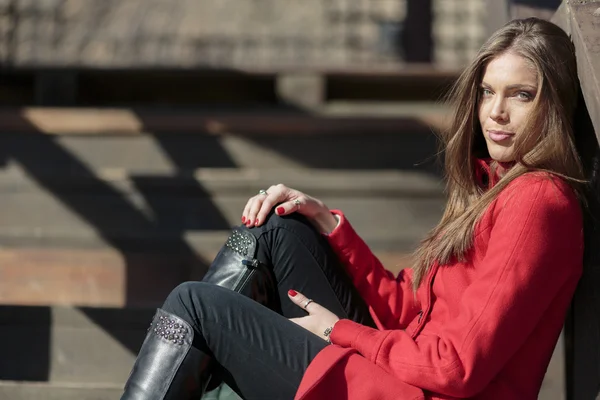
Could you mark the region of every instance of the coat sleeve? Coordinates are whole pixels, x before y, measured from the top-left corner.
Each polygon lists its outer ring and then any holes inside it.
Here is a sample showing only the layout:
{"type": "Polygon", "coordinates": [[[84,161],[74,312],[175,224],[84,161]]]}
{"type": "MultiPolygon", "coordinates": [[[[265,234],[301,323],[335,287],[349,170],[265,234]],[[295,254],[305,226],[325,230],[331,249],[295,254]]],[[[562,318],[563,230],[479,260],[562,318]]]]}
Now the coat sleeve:
{"type": "Polygon", "coordinates": [[[365,357],[406,383],[431,391],[461,398],[471,397],[484,389],[499,371],[523,344],[552,302],[566,286],[574,289],[582,271],[583,240],[581,210],[573,193],[563,182],[561,187],[548,179],[524,179],[524,184],[508,186],[491,206],[492,215],[489,242],[486,253],[475,267],[479,269],[477,277],[465,291],[460,302],[460,313],[434,334],[423,333],[414,339],[403,330],[378,331],[344,319],[337,323],[331,335],[332,343],[347,347],[353,347],[365,357]]]}
{"type": "Polygon", "coordinates": [[[327,237],[330,244],[346,268],[361,296],[375,314],[381,325],[387,329],[404,328],[418,313],[420,308],[412,289],[411,269],[402,270],[396,277],[384,268],[379,260],[371,251],[367,245],[354,230],[350,223],[339,210],[331,211],[340,218],[338,226],[327,237]]]}

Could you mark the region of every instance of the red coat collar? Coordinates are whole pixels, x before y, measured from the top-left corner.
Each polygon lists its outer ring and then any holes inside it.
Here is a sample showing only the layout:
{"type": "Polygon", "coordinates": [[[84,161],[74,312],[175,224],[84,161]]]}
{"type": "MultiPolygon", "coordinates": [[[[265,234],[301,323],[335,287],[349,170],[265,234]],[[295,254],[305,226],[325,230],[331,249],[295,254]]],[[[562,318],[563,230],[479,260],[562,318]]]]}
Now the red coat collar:
{"type": "Polygon", "coordinates": [[[514,164],[514,162],[508,163],[498,163],[494,165],[494,160],[490,158],[475,158],[474,163],[475,175],[478,185],[486,190],[491,188],[497,184],[501,177],[498,173],[497,164],[502,167],[506,170],[511,168],[514,164]]]}

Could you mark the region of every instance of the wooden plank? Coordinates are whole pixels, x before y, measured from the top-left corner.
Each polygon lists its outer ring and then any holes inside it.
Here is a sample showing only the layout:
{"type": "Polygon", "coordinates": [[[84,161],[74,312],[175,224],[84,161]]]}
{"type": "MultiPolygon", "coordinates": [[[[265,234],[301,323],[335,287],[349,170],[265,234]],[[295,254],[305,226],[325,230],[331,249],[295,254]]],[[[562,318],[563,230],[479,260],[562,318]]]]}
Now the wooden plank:
{"type": "Polygon", "coordinates": [[[157,306],[181,279],[181,270],[177,266],[186,262],[175,254],[160,254],[140,253],[122,254],[116,249],[85,250],[68,249],[18,248],[0,250],[0,303],[15,305],[69,305],[98,307],[157,306]],[[135,293],[127,293],[129,277],[143,283],[135,293]]]}
{"type": "Polygon", "coordinates": [[[576,48],[578,65],[578,71],[586,104],[598,138],[600,141],[600,0],[596,0],[591,2],[569,3],[572,9],[571,14],[571,33],[572,39],[576,48]]]}
{"type": "Polygon", "coordinates": [[[405,101],[438,99],[449,85],[460,73],[459,68],[446,68],[428,63],[386,65],[376,64],[348,66],[254,67],[218,71],[199,68],[192,70],[152,70],[132,71],[80,70],[75,73],[55,71],[47,71],[42,74],[29,69],[5,70],[0,75],[0,106],[40,105],[49,106],[68,106],[79,105],[109,107],[115,104],[133,104],[137,106],[169,104],[174,107],[207,105],[212,108],[216,106],[247,106],[254,107],[258,104],[273,107],[285,103],[289,105],[312,106],[331,101],[331,87],[349,87],[344,91],[369,101],[405,101]]]}
{"type": "Polygon", "coordinates": [[[304,134],[310,135],[327,134],[345,134],[371,132],[396,132],[417,131],[430,132],[431,128],[438,129],[444,128],[446,114],[444,110],[435,109],[431,110],[426,106],[418,110],[411,110],[412,115],[404,117],[371,118],[365,117],[314,115],[273,110],[252,113],[242,112],[163,111],[148,109],[142,109],[48,108],[0,109],[0,133],[30,133],[80,135],[112,134],[125,135],[138,134],[146,132],[157,133],[184,133],[220,135],[222,134],[269,135],[304,134]]]}
{"type": "MultiPolygon", "coordinates": [[[[600,284],[600,271],[598,267],[600,260],[593,260],[581,280],[574,298],[571,311],[567,319],[565,333],[567,387],[566,399],[571,400],[585,400],[598,398],[600,394],[600,296],[597,289],[600,284]]],[[[556,23],[570,34],[576,49],[579,77],[584,98],[597,136],[600,141],[600,0],[590,1],[564,1],[552,19],[556,23]]],[[[596,241],[600,240],[597,236],[596,241]]]]}
{"type": "Polygon", "coordinates": [[[565,1],[557,11],[552,20],[568,33],[571,37],[576,49],[579,78],[587,108],[593,123],[596,134],[600,142],[600,15],[600,0],[593,0],[589,1],[565,1]]]}
{"type": "MultiPolygon", "coordinates": [[[[0,250],[0,303],[6,305],[50,306],[59,305],[120,308],[125,307],[150,307],[159,306],[171,290],[179,283],[186,280],[200,280],[207,268],[199,260],[185,259],[177,254],[142,252],[122,253],[115,248],[95,249],[12,248],[0,250]],[[126,293],[127,289],[133,290],[127,280],[136,280],[135,293],[126,293]],[[190,270],[190,276],[182,277],[182,270],[190,270]],[[182,267],[186,264],[191,264],[192,268],[182,267]]],[[[380,251],[376,253],[380,259],[391,271],[396,272],[408,265],[410,258],[406,253],[380,251]]],[[[216,251],[210,255],[211,260],[216,251]]]]}

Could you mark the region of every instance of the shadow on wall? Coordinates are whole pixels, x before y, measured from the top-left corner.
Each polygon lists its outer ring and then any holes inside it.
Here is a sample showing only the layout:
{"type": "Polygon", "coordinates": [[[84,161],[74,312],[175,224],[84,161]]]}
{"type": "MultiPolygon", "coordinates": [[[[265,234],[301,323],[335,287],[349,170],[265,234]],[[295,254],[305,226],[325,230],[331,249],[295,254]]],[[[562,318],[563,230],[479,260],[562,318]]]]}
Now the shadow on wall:
{"type": "MultiPolygon", "coordinates": [[[[133,110],[140,123],[140,131],[147,133],[174,167],[174,178],[151,174],[132,174],[127,177],[148,208],[149,213],[142,212],[127,196],[97,174],[93,167],[62,144],[59,136],[42,132],[23,116],[11,126],[2,123],[0,142],[0,168],[7,168],[13,161],[41,188],[49,193],[80,219],[93,228],[100,238],[121,254],[126,272],[125,307],[153,307],[159,305],[171,289],[184,280],[201,279],[210,262],[199,255],[187,242],[184,236],[187,231],[222,231],[230,228],[228,220],[193,173],[197,168],[218,168],[233,169],[241,167],[223,145],[223,136],[210,129],[217,122],[227,135],[242,137],[259,149],[271,151],[306,168],[365,170],[389,169],[419,171],[439,176],[440,170],[433,160],[437,149],[437,142],[430,123],[413,118],[319,117],[288,106],[284,112],[257,118],[252,109],[244,114],[210,111],[203,124],[197,124],[198,116],[189,124],[171,115],[170,121],[179,121],[179,126],[162,123],[153,111],[133,110]]],[[[48,380],[51,310],[46,307],[36,307],[31,310],[37,328],[28,330],[27,326],[4,331],[5,338],[0,365],[0,379],[43,381],[48,380]]],[[[134,354],[142,342],[115,328],[106,315],[89,308],[80,308],[83,313],[134,354]]],[[[5,310],[8,320],[18,318],[18,310],[5,310]]],[[[4,212],[11,213],[10,206],[4,212]]]]}
{"type": "Polygon", "coordinates": [[[536,8],[556,10],[560,5],[562,1],[560,0],[512,0],[512,3],[522,5],[528,6],[536,8]]]}
{"type": "Polygon", "coordinates": [[[28,307],[25,316],[21,307],[1,307],[0,312],[1,322],[0,331],[0,380],[48,381],[50,376],[49,366],[50,360],[51,311],[49,307],[28,307]],[[36,321],[32,325],[30,321],[36,321]]]}
{"type": "MultiPolygon", "coordinates": [[[[185,241],[183,235],[187,229],[204,230],[227,229],[228,223],[214,204],[207,193],[195,179],[180,178],[187,190],[186,196],[203,200],[185,209],[179,209],[168,204],[177,196],[182,196],[175,186],[173,193],[160,193],[152,188],[161,187],[161,177],[131,177],[135,185],[153,210],[153,217],[149,218],[132,204],[130,200],[106,182],[95,176],[95,172],[61,145],[54,136],[38,132],[23,119],[21,129],[28,130],[28,134],[4,132],[0,140],[0,159],[3,166],[14,160],[41,187],[51,193],[80,218],[92,226],[102,239],[122,254],[126,271],[126,306],[153,306],[162,301],[170,289],[182,281],[201,278],[208,265],[185,241]],[[66,184],[63,177],[78,177],[82,185],[66,184]]],[[[28,321],[35,320],[35,326],[19,323],[19,308],[3,310],[8,319],[3,318],[3,346],[0,364],[0,380],[47,381],[49,374],[49,347],[51,320],[49,307],[34,307],[27,310],[28,321]],[[16,320],[11,328],[11,318],[16,320]]],[[[201,152],[194,146],[187,146],[185,153],[167,140],[157,140],[163,147],[164,152],[172,157],[173,164],[183,168],[189,168],[191,159],[204,160],[207,153],[225,156],[216,143],[203,147],[201,152]]],[[[137,352],[142,339],[126,339],[104,318],[95,318],[101,315],[88,307],[80,310],[132,352],[137,352]]]]}

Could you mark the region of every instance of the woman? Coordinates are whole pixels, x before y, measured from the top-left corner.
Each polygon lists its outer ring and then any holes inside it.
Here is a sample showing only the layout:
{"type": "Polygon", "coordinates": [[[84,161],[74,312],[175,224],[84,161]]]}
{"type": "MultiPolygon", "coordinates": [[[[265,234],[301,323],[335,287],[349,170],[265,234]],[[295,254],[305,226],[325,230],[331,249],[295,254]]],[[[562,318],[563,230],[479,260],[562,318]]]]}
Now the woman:
{"type": "Polygon", "coordinates": [[[449,199],[443,218],[415,252],[415,266],[394,276],[385,270],[340,211],[330,211],[321,201],[282,185],[272,187],[249,200],[242,214],[243,227],[237,228],[211,266],[203,282],[187,282],[174,289],[156,315],[128,381],[123,399],[188,399],[201,394],[209,384],[223,380],[246,399],[445,399],[468,398],[495,399],[536,399],[575,288],[582,273],[584,243],[582,211],[589,205],[589,159],[583,159],[572,124],[579,91],[573,46],[565,33],[554,24],[533,18],[513,21],[494,34],[459,78],[451,95],[455,105],[454,120],[444,140],[449,199]]]}

